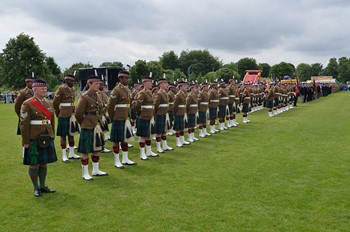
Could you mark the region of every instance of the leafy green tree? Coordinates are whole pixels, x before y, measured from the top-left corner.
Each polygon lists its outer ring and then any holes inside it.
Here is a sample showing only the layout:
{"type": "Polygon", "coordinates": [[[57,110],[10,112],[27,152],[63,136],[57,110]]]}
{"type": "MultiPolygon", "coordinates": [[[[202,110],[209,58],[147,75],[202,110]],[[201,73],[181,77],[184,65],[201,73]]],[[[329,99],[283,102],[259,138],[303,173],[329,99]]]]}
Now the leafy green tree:
{"type": "Polygon", "coordinates": [[[124,69],[123,63],[118,61],[113,61],[115,62],[104,62],[98,67],[118,67],[124,69]]]}
{"type": "Polygon", "coordinates": [[[180,68],[176,68],[174,71],[174,81],[179,81],[177,80],[185,79],[187,78],[185,74],[182,72],[180,68]]]}
{"type": "Polygon", "coordinates": [[[152,78],[155,80],[157,80],[163,77],[163,73],[164,73],[161,65],[160,62],[156,61],[151,61],[147,63],[148,73],[152,72],[152,78]]]}
{"type": "Polygon", "coordinates": [[[17,89],[23,88],[24,84],[24,78],[34,73],[36,77],[44,78],[52,75],[45,61],[45,54],[40,50],[39,46],[34,43],[34,38],[22,33],[15,38],[11,38],[3,50],[1,54],[1,82],[5,85],[17,89]]]}
{"type": "Polygon", "coordinates": [[[333,78],[337,79],[338,77],[338,72],[339,66],[336,58],[330,58],[329,62],[328,63],[326,68],[325,69],[324,75],[329,76],[333,76],[333,78]]]}
{"type": "Polygon", "coordinates": [[[259,69],[263,71],[261,76],[264,77],[269,77],[270,71],[271,70],[271,66],[269,64],[265,63],[259,63],[258,68],[259,69]]]}
{"type": "Polygon", "coordinates": [[[93,68],[93,66],[92,65],[88,63],[89,64],[85,64],[80,62],[78,63],[74,63],[70,68],[66,69],[65,69],[63,74],[65,75],[70,74],[74,74],[75,72],[76,77],[79,78],[79,74],[78,70],[81,68],[93,68]]]}
{"type": "Polygon", "coordinates": [[[258,68],[258,66],[255,59],[253,58],[241,58],[237,63],[237,69],[241,80],[243,80],[244,76],[245,76],[246,70],[257,70],[258,68]]]}
{"type": "Polygon", "coordinates": [[[350,81],[350,59],[349,59],[345,57],[342,57],[338,59],[339,67],[339,72],[338,79],[339,81],[344,83],[348,81],[350,81]]]}
{"type": "Polygon", "coordinates": [[[233,78],[233,71],[231,69],[227,68],[221,68],[215,72],[216,79],[217,77],[219,81],[220,79],[221,81],[221,79],[225,81],[226,82],[228,82],[229,79],[233,78]]]}
{"type": "Polygon", "coordinates": [[[311,64],[311,76],[318,76],[323,75],[323,65],[320,63],[313,63],[315,64],[311,64]]]}
{"type": "Polygon", "coordinates": [[[162,56],[159,59],[161,65],[163,69],[167,69],[174,70],[179,67],[179,62],[178,57],[173,50],[168,52],[164,52],[162,56]]]}
{"type": "Polygon", "coordinates": [[[226,68],[228,68],[232,70],[237,72],[238,69],[237,64],[238,63],[230,62],[232,63],[225,64],[221,67],[226,68]]]}
{"type": "Polygon", "coordinates": [[[292,77],[295,76],[295,68],[293,64],[284,62],[279,63],[271,67],[270,74],[273,76],[271,77],[275,77],[279,79],[283,79],[283,77],[287,75],[292,77]]]}
{"type": "Polygon", "coordinates": [[[203,82],[207,81],[209,83],[215,80],[216,78],[217,80],[217,78],[214,71],[212,72],[210,72],[205,75],[204,74],[203,81],[203,82]]]}
{"type": "Polygon", "coordinates": [[[147,62],[144,60],[139,60],[135,62],[135,63],[130,69],[131,83],[129,84],[133,84],[139,80],[140,81],[144,76],[148,76],[149,74],[149,70],[147,66],[147,62]]]}
{"type": "Polygon", "coordinates": [[[298,80],[303,81],[309,80],[311,77],[311,67],[310,65],[305,63],[302,63],[298,65],[296,69],[296,73],[298,78],[298,80]]]}

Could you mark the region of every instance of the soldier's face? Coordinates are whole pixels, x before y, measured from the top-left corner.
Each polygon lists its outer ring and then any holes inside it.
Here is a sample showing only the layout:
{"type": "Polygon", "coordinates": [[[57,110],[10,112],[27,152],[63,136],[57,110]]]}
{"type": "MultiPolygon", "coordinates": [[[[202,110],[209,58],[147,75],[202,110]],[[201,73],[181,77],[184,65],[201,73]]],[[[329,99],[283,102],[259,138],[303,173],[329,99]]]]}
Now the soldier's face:
{"type": "Polygon", "coordinates": [[[152,87],[152,81],[148,80],[143,82],[144,88],[145,89],[150,90],[152,87]]]}
{"type": "Polygon", "coordinates": [[[39,98],[41,99],[45,97],[47,93],[47,87],[36,87],[32,90],[34,91],[34,95],[39,98]]]}
{"type": "Polygon", "coordinates": [[[72,88],[75,82],[75,81],[70,79],[66,79],[65,82],[70,88],[72,88]]]}
{"type": "Polygon", "coordinates": [[[32,86],[33,82],[31,81],[26,81],[26,86],[31,89],[32,89],[32,86]]]}
{"type": "Polygon", "coordinates": [[[122,77],[120,77],[120,83],[124,85],[128,85],[129,79],[128,77],[124,76],[122,77]]]}
{"type": "Polygon", "coordinates": [[[99,82],[95,81],[97,82],[90,82],[89,84],[89,88],[93,91],[97,92],[99,90],[99,86],[100,86],[99,82]]]}

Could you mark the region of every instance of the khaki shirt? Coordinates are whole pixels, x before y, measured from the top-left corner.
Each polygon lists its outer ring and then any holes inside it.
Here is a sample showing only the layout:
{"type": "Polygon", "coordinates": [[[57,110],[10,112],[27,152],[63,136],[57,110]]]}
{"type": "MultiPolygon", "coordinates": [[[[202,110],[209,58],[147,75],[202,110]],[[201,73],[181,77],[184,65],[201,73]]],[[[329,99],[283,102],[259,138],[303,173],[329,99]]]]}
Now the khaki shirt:
{"type": "Polygon", "coordinates": [[[75,94],[73,88],[71,88],[66,84],[62,84],[57,90],[54,97],[53,102],[53,106],[57,117],[70,117],[74,112],[75,108],[74,104],[75,98],[75,94]],[[72,104],[69,106],[62,106],[61,103],[66,104],[72,104]]]}
{"type": "Polygon", "coordinates": [[[110,97],[108,105],[108,113],[109,117],[113,120],[125,120],[127,119],[129,115],[130,101],[130,91],[128,87],[120,83],[116,86],[115,86],[110,95],[110,97]]]}
{"type": "Polygon", "coordinates": [[[173,108],[174,112],[174,115],[179,116],[181,116],[185,114],[186,112],[186,101],[187,93],[183,91],[180,90],[175,96],[173,108]]]}
{"type": "Polygon", "coordinates": [[[186,110],[188,115],[192,115],[197,113],[198,111],[198,98],[196,94],[192,92],[189,94],[188,95],[186,101],[186,110]]]}
{"type": "Polygon", "coordinates": [[[76,118],[82,129],[93,129],[96,127],[97,123],[101,122],[102,112],[102,106],[103,104],[101,95],[89,89],[89,90],[84,93],[80,98],[76,107],[76,111],[75,114],[76,118]]]}
{"type": "Polygon", "coordinates": [[[27,87],[23,89],[19,92],[17,99],[16,97],[16,99],[14,107],[16,114],[20,117],[21,106],[25,100],[26,101],[28,99],[33,97],[33,90],[27,87]]]}
{"type": "Polygon", "coordinates": [[[54,129],[54,110],[52,104],[49,100],[45,98],[41,101],[38,99],[33,97],[26,100],[22,105],[20,112],[20,125],[22,140],[22,144],[29,144],[29,140],[39,139],[38,138],[40,134],[49,133],[51,138],[55,138],[54,129]],[[30,102],[29,101],[30,99],[34,99],[42,104],[52,115],[52,119],[49,123],[49,118],[30,102]],[[42,125],[32,125],[31,122],[33,120],[38,121],[36,122],[42,121],[42,125]]]}
{"type": "Polygon", "coordinates": [[[228,89],[229,99],[229,103],[231,104],[235,102],[235,100],[237,89],[234,85],[230,84],[227,88],[228,89]]]}
{"type": "Polygon", "coordinates": [[[168,111],[172,111],[171,112],[173,111],[173,107],[175,98],[175,96],[174,92],[170,91],[168,91],[169,108],[168,111]]]}
{"type": "Polygon", "coordinates": [[[207,91],[202,91],[199,93],[198,100],[199,107],[198,110],[200,112],[206,112],[209,107],[209,95],[207,91]]]}
{"type": "Polygon", "coordinates": [[[140,119],[147,120],[151,120],[153,116],[154,112],[154,107],[153,103],[152,92],[149,90],[143,90],[138,93],[137,98],[135,102],[135,111],[136,115],[138,115],[140,119]]]}
{"type": "Polygon", "coordinates": [[[163,90],[159,90],[155,96],[154,99],[154,104],[155,114],[158,115],[164,115],[168,112],[169,108],[169,103],[168,96],[167,92],[163,90]]]}
{"type": "Polygon", "coordinates": [[[218,92],[219,98],[219,104],[220,106],[227,105],[228,105],[229,99],[229,95],[226,88],[219,88],[218,92]]]}
{"type": "Polygon", "coordinates": [[[219,97],[218,92],[215,88],[211,88],[209,92],[209,108],[217,108],[219,104],[219,97]]]}

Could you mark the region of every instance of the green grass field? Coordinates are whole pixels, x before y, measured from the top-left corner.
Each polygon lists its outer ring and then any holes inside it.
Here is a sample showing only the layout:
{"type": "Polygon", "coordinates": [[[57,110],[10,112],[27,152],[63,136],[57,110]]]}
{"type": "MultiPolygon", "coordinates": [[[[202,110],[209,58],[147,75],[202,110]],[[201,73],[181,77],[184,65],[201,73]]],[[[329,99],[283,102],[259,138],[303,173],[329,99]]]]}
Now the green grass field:
{"type": "MultiPolygon", "coordinates": [[[[56,147],[59,161],[49,165],[47,183],[49,187],[57,189],[57,193],[35,198],[26,166],[22,165],[21,154],[21,139],[16,135],[17,119],[12,105],[0,104],[0,126],[1,130],[0,151],[1,179],[0,208],[0,231],[211,231],[350,231],[350,154],[349,150],[350,134],[350,92],[340,92],[303,105],[275,117],[269,119],[266,110],[253,113],[249,117],[252,122],[201,140],[184,148],[178,148],[146,162],[139,160],[139,150],[137,144],[130,151],[129,157],[139,164],[122,170],[113,167],[113,153],[101,154],[100,169],[108,172],[110,176],[97,178],[93,181],[86,182],[81,179],[81,170],[80,161],[75,160],[67,164],[62,163],[58,138],[56,138],[56,147]]],[[[169,145],[175,147],[175,137],[169,137],[169,145]]],[[[238,121],[242,123],[242,115],[238,114],[238,121]]],[[[109,142],[107,148],[112,149],[109,142]]]]}

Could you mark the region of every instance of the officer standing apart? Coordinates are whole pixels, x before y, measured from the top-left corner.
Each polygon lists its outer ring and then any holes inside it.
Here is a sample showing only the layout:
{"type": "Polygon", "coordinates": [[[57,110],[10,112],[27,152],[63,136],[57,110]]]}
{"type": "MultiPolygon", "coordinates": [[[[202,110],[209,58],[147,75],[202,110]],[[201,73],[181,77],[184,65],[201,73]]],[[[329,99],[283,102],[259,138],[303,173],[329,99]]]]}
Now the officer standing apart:
{"type": "Polygon", "coordinates": [[[22,143],[24,148],[24,154],[23,165],[29,165],[29,173],[34,189],[34,197],[41,197],[43,193],[53,193],[57,191],[48,188],[45,184],[47,173],[47,164],[52,163],[57,161],[57,158],[54,143],[54,110],[51,103],[45,98],[47,91],[46,81],[41,80],[36,80],[33,84],[33,88],[34,96],[23,103],[20,112],[20,127],[22,138],[22,143]],[[38,183],[38,178],[40,182],[40,186],[38,183]]]}
{"type": "Polygon", "coordinates": [[[74,136],[72,135],[79,133],[79,128],[76,120],[74,114],[75,107],[74,104],[75,97],[75,93],[73,89],[73,86],[75,82],[75,75],[66,75],[64,78],[63,83],[57,90],[54,97],[53,104],[54,109],[57,117],[58,117],[57,134],[55,135],[60,136],[60,140],[62,151],[62,161],[67,162],[71,159],[80,159],[80,157],[74,153],[74,136]],[[67,136],[68,137],[69,151],[68,157],[67,158],[66,150],[67,146],[66,141],[67,136]]]}
{"type": "Polygon", "coordinates": [[[128,119],[129,115],[130,101],[130,91],[128,87],[129,77],[129,71],[120,71],[118,75],[119,80],[119,84],[115,86],[110,95],[108,106],[108,114],[112,120],[111,138],[109,139],[113,142],[114,162],[114,166],[121,169],[125,167],[122,165],[136,165],[136,163],[128,159],[128,144],[127,140],[132,138],[133,134],[130,121],[128,119]],[[120,162],[119,153],[119,143],[122,150],[122,163],[120,162]]]}
{"type": "Polygon", "coordinates": [[[92,163],[93,167],[92,174],[94,176],[103,176],[108,175],[107,173],[99,170],[99,151],[101,151],[104,144],[104,140],[102,131],[101,127],[102,119],[101,111],[102,113],[102,99],[100,94],[98,94],[99,89],[100,81],[99,77],[95,76],[90,76],[87,82],[88,86],[87,85],[88,89],[80,98],[76,108],[76,118],[79,123],[81,128],[81,132],[79,141],[78,152],[82,153],[82,157],[81,161],[82,165],[82,176],[84,180],[93,180],[89,173],[88,168],[89,159],[88,154],[92,152],[92,163]]]}

